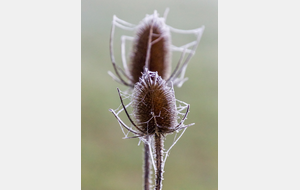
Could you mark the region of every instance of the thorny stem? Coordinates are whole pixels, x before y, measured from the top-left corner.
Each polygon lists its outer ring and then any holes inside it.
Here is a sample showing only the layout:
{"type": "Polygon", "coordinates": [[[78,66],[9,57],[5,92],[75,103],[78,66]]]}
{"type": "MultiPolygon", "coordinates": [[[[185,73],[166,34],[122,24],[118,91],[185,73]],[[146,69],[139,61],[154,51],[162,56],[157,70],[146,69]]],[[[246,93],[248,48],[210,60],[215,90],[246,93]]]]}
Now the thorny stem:
{"type": "Polygon", "coordinates": [[[155,133],[155,144],[156,162],[156,173],[155,186],[155,190],[160,190],[162,189],[163,171],[163,150],[164,146],[163,141],[163,137],[161,133],[155,133]]]}
{"type": "MultiPolygon", "coordinates": [[[[144,143],[144,190],[150,190],[151,180],[151,169],[150,156],[150,152],[149,148],[150,148],[148,144],[149,143],[144,143]]],[[[149,142],[149,138],[151,137],[147,136],[144,138],[146,138],[146,142],[149,142]]]]}

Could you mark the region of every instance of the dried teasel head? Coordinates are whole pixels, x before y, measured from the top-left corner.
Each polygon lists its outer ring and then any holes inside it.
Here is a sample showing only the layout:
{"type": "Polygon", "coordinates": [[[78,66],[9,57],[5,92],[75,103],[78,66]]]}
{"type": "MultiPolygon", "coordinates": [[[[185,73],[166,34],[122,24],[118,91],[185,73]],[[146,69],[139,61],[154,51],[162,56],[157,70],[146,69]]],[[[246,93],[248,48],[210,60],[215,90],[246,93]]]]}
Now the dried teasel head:
{"type": "Polygon", "coordinates": [[[146,68],[151,71],[157,71],[159,76],[166,80],[170,77],[171,67],[171,37],[169,27],[165,23],[165,18],[159,17],[156,11],[151,15],[147,15],[143,21],[139,24],[136,30],[136,34],[134,38],[133,46],[133,50],[131,54],[131,62],[129,66],[129,71],[134,83],[139,82],[139,78],[141,77],[141,74],[144,70],[146,68]]]}
{"type": "Polygon", "coordinates": [[[160,133],[164,133],[162,134],[173,132],[177,124],[177,116],[176,101],[173,89],[167,86],[165,81],[159,76],[157,72],[150,72],[146,71],[142,76],[139,81],[135,86],[133,92],[134,96],[132,101],[133,113],[137,123],[141,130],[149,134],[160,133]]]}
{"type": "Polygon", "coordinates": [[[141,21],[139,25],[135,25],[122,20],[114,15],[112,25],[110,40],[110,51],[111,59],[116,75],[109,71],[109,75],[111,75],[114,80],[126,86],[133,88],[135,83],[139,82],[139,78],[146,67],[149,71],[157,71],[159,75],[170,85],[173,84],[179,87],[187,80],[184,76],[189,61],[194,54],[199,43],[204,29],[204,25],[200,28],[189,30],[183,30],[174,28],[166,24],[165,22],[168,11],[167,9],[163,17],[159,17],[156,10],[152,15],[148,15],[141,21]],[[121,55],[123,65],[123,69],[115,62],[113,43],[114,45],[114,35],[116,27],[126,30],[135,32],[135,36],[127,36],[123,35],[121,38],[121,55]],[[171,43],[171,36],[170,32],[179,34],[190,35],[196,35],[196,40],[193,41],[178,47],[172,44],[171,43]],[[173,51],[181,52],[180,58],[171,74],[171,55],[173,51]],[[133,41],[133,46],[130,55],[130,62],[128,65],[125,47],[126,41],[133,41]]]}
{"type": "Polygon", "coordinates": [[[183,123],[187,116],[189,109],[189,105],[187,105],[187,110],[184,116],[179,123],[177,122],[178,116],[178,111],[176,107],[176,101],[173,88],[169,87],[163,79],[159,76],[157,72],[152,72],[145,69],[144,73],[143,73],[138,82],[135,86],[132,95],[132,99],[133,115],[136,123],[134,123],[127,111],[120,94],[120,99],[124,110],[128,118],[137,131],[133,130],[124,123],[113,110],[110,110],[115,116],[118,120],[120,124],[135,135],[134,137],[142,137],[150,135],[159,134],[166,135],[164,134],[172,133],[175,131],[183,129],[194,124],[184,125],[183,123]]]}

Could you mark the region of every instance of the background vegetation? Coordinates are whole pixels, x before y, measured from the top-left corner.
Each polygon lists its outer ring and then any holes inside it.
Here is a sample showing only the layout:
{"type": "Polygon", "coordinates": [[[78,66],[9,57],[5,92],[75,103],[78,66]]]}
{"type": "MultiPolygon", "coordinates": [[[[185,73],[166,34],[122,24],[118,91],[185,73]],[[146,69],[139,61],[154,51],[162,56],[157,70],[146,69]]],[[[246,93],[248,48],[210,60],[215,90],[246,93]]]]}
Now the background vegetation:
{"type": "MultiPolygon", "coordinates": [[[[217,177],[218,165],[218,140],[217,89],[218,35],[217,20],[217,1],[192,0],[180,1],[134,1],[108,0],[110,1],[82,0],[82,7],[82,107],[82,190],[127,190],[142,189],[142,145],[138,146],[138,139],[122,140],[123,135],[115,117],[107,110],[111,108],[116,109],[120,104],[116,88],[118,87],[122,90],[126,89],[111,79],[107,72],[113,70],[109,55],[109,38],[112,18],[114,14],[131,23],[137,24],[148,14],[152,14],[155,9],[162,15],[165,9],[169,6],[170,10],[167,20],[167,24],[176,28],[185,29],[193,29],[205,25],[205,30],[196,53],[190,62],[186,74],[189,79],[181,88],[175,88],[176,98],[190,104],[191,108],[186,123],[197,123],[190,127],[172,150],[170,156],[166,162],[163,185],[163,190],[181,190],[185,189],[192,190],[204,190],[217,189],[218,181],[217,177]]],[[[174,35],[178,43],[191,41],[192,37],[178,36],[174,35]]],[[[120,53],[116,51],[116,60],[120,63],[120,53]]],[[[124,118],[125,123],[129,121],[124,118]]]]}

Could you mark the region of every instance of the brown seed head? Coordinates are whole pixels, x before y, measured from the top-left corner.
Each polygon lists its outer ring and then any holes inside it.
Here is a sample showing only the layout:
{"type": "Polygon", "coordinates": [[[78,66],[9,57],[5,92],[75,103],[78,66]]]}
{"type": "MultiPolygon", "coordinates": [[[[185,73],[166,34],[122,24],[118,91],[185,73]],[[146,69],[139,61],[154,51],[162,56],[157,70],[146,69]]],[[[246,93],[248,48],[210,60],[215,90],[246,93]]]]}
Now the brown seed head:
{"type": "Polygon", "coordinates": [[[136,120],[137,125],[143,132],[145,134],[163,133],[164,134],[173,132],[177,124],[177,118],[176,101],[173,89],[167,86],[165,81],[159,76],[157,72],[151,72],[146,69],[139,81],[135,86],[133,92],[133,113],[136,120]]]}
{"type": "Polygon", "coordinates": [[[129,66],[129,72],[133,79],[134,83],[138,82],[142,72],[143,72],[147,61],[147,52],[150,46],[150,53],[148,62],[149,66],[147,69],[151,71],[157,71],[159,76],[161,76],[165,81],[169,78],[171,70],[171,53],[170,49],[171,43],[171,38],[169,28],[165,23],[164,18],[160,18],[156,12],[152,15],[147,15],[145,19],[141,22],[137,29],[137,32],[135,36],[133,46],[133,50],[131,54],[131,62],[129,66]],[[149,42],[152,44],[149,46],[149,42]]]}

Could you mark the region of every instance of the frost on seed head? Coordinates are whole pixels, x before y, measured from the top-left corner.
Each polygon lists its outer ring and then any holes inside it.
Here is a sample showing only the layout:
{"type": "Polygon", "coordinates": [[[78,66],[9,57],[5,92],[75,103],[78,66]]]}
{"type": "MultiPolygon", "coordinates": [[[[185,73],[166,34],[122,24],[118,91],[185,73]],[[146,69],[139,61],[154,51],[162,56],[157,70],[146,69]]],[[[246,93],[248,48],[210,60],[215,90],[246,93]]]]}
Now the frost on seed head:
{"type": "Polygon", "coordinates": [[[159,17],[156,11],[151,15],[147,15],[141,22],[138,26],[136,30],[136,34],[134,38],[133,46],[133,50],[131,54],[130,75],[132,76],[135,83],[138,82],[142,72],[145,67],[151,71],[157,71],[159,76],[166,80],[170,77],[171,67],[171,37],[169,27],[165,23],[165,18],[159,17]]]}
{"type": "Polygon", "coordinates": [[[184,102],[175,99],[173,87],[169,87],[165,81],[156,72],[152,72],[146,69],[131,93],[123,93],[118,89],[119,96],[121,101],[121,106],[115,110],[109,109],[117,119],[126,138],[140,138],[140,140],[145,141],[145,137],[160,133],[164,136],[169,133],[178,132],[194,124],[185,125],[183,124],[187,117],[189,110],[189,105],[184,102]],[[124,111],[132,125],[132,127],[128,126],[120,119],[119,114],[124,111]],[[125,105],[122,97],[131,99],[129,104],[125,105]],[[135,136],[128,137],[128,133],[124,133],[123,127],[135,136]],[[127,109],[130,105],[132,108],[132,114],[128,113],[127,109]],[[179,118],[181,122],[178,122],[179,118]],[[186,110],[185,113],[182,111],[186,110]]]}
{"type": "Polygon", "coordinates": [[[185,78],[185,72],[190,60],[195,53],[203,33],[205,26],[190,30],[185,30],[174,28],[166,24],[166,17],[168,12],[167,8],[163,17],[160,18],[156,10],[152,15],[148,15],[137,25],[129,23],[115,16],[113,16],[112,26],[110,38],[110,54],[113,67],[116,75],[109,71],[109,75],[111,75],[114,80],[132,89],[137,81],[138,83],[144,68],[146,68],[151,71],[157,71],[159,76],[161,76],[170,86],[171,82],[175,86],[180,87],[189,78],[185,78]],[[123,30],[134,32],[134,36],[121,35],[121,56],[123,67],[117,64],[114,55],[114,37],[116,28],[119,28],[123,30]],[[180,46],[171,43],[171,33],[196,36],[195,40],[180,46]],[[171,74],[171,63],[172,52],[179,52],[180,56],[179,60],[175,61],[176,65],[171,74]],[[129,53],[130,57],[127,65],[127,53],[126,42],[133,41],[133,46],[129,53]]]}
{"type": "Polygon", "coordinates": [[[142,76],[139,81],[135,86],[133,92],[133,97],[132,104],[134,116],[136,120],[136,124],[141,128],[143,132],[149,134],[160,133],[164,133],[162,134],[173,132],[177,124],[177,118],[176,101],[173,89],[167,86],[165,81],[159,76],[157,72],[153,72],[146,70],[142,76]]]}

